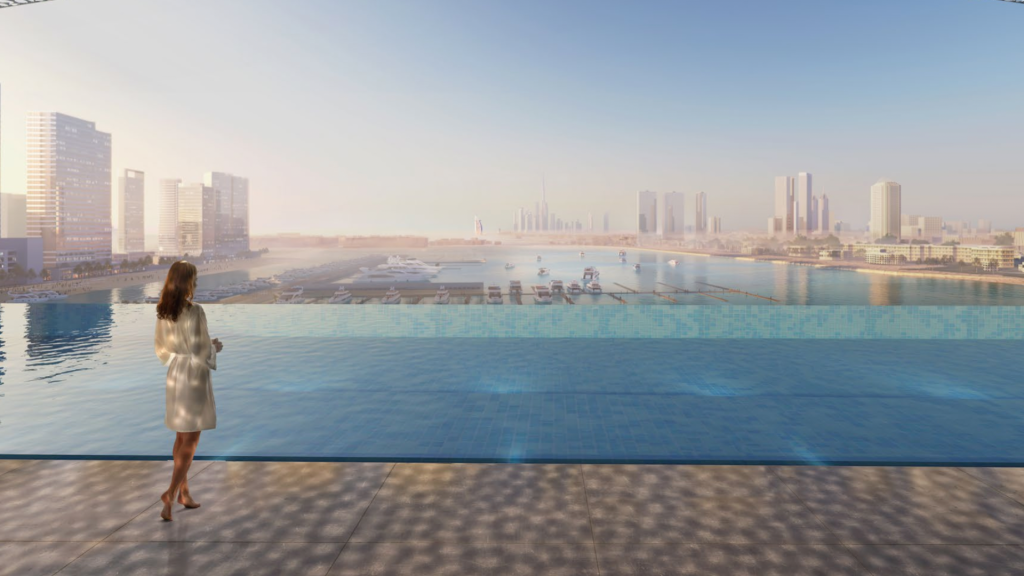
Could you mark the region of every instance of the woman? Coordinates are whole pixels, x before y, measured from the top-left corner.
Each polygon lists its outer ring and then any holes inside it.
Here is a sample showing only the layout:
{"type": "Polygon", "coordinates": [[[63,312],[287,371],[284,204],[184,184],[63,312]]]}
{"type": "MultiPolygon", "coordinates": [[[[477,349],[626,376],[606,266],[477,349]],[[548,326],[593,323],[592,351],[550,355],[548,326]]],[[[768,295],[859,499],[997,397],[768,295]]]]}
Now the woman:
{"type": "Polygon", "coordinates": [[[209,337],[205,314],[201,306],[192,302],[198,273],[194,264],[184,261],[177,261],[169,269],[157,308],[157,322],[155,338],[155,353],[168,370],[166,384],[166,426],[177,433],[173,449],[174,468],[169,489],[160,497],[164,505],[160,516],[167,521],[172,521],[172,505],[174,498],[188,509],[201,506],[190,497],[187,476],[202,430],[216,428],[216,414],[210,371],[216,369],[216,353],[223,349],[220,341],[209,337]]]}

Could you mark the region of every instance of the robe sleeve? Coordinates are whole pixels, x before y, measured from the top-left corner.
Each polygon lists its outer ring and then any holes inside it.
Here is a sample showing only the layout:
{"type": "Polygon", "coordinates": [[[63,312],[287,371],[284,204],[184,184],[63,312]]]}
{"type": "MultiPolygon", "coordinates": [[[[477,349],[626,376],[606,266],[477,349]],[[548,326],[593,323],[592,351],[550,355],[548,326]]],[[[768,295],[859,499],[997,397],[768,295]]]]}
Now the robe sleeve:
{"type": "Polygon", "coordinates": [[[164,366],[168,365],[172,358],[173,354],[169,347],[168,338],[165,321],[158,319],[156,325],[154,346],[156,355],[164,366]]]}
{"type": "Polygon", "coordinates": [[[199,317],[196,323],[196,343],[197,354],[211,370],[216,370],[216,350],[209,335],[206,316],[202,307],[199,307],[199,317]]]}

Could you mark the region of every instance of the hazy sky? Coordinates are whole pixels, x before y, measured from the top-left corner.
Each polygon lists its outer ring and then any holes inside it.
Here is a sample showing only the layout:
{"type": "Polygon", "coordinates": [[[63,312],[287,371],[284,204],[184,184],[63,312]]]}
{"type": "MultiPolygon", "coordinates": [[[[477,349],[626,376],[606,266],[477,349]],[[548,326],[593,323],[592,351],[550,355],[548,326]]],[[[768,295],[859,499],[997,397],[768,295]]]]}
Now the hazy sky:
{"type": "Polygon", "coordinates": [[[710,214],[722,216],[725,229],[763,229],[772,209],[773,176],[811,171],[817,188],[831,196],[834,217],[863,226],[868,219],[868,187],[882,176],[903,184],[904,211],[967,219],[990,218],[999,226],[1024,225],[1024,60],[1024,6],[993,0],[586,1],[366,0],[358,2],[298,0],[59,0],[0,11],[0,84],[2,88],[2,190],[25,191],[25,117],[28,110],[54,110],[90,120],[113,135],[113,167],[147,172],[147,235],[156,233],[159,177],[197,181],[211,169],[250,177],[252,230],[334,233],[472,232],[472,217],[479,214],[488,230],[509,227],[514,207],[534,204],[544,175],[552,212],[585,221],[587,212],[611,212],[613,227],[631,227],[637,189],[687,192],[687,223],[692,223],[692,193],[706,190],[710,214]]]}

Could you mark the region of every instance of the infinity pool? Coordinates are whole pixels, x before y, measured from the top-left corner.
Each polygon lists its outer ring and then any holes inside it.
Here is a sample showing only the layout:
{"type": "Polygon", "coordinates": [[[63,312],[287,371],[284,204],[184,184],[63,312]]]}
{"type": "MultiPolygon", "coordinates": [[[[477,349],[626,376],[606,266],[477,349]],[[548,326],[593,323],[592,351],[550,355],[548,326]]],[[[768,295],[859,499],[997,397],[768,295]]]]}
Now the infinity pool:
{"type": "MultiPolygon", "coordinates": [[[[244,459],[615,462],[1024,464],[1023,315],[1020,308],[784,307],[484,307],[297,307],[208,305],[212,333],[226,342],[214,380],[219,416],[219,429],[203,433],[199,457],[244,459]]],[[[174,436],[163,427],[164,369],[152,354],[153,309],[142,305],[3,305],[0,311],[0,456],[166,457],[174,436]]]]}

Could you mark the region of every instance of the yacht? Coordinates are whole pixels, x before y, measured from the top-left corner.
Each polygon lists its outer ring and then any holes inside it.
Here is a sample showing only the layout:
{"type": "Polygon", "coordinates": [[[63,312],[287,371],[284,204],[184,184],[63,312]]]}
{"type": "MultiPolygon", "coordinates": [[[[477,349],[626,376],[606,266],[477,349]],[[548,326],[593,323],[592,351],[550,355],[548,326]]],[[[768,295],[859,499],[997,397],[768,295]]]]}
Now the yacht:
{"type": "Polygon", "coordinates": [[[502,292],[500,286],[496,285],[492,285],[488,287],[487,294],[487,304],[503,304],[502,292]]]}
{"type": "Polygon", "coordinates": [[[393,285],[386,293],[380,302],[383,304],[399,304],[401,300],[401,295],[393,285]]]}
{"type": "Polygon", "coordinates": [[[621,250],[618,252],[618,256],[621,258],[625,258],[626,254],[626,252],[625,250],[621,250]]]}
{"type": "Polygon", "coordinates": [[[278,304],[300,304],[305,302],[305,298],[302,298],[303,291],[303,287],[299,286],[282,291],[275,303],[278,304]]]}
{"type": "Polygon", "coordinates": [[[450,300],[450,292],[442,285],[437,292],[434,298],[434,304],[449,304],[450,300]]]}
{"type": "Polygon", "coordinates": [[[504,267],[506,270],[510,270],[515,268],[515,264],[511,263],[506,263],[504,267]]]}
{"type": "Polygon", "coordinates": [[[366,282],[387,282],[391,283],[398,282],[427,281],[433,274],[426,272],[420,272],[384,265],[382,269],[379,265],[376,269],[364,268],[360,268],[361,274],[354,278],[355,281],[366,282]]]}
{"type": "Polygon", "coordinates": [[[678,264],[678,261],[674,259],[672,259],[668,261],[668,263],[669,265],[674,267],[675,266],[678,264]]]}
{"type": "Polygon", "coordinates": [[[627,261],[625,256],[619,256],[619,262],[622,263],[626,263],[627,261]]]}
{"type": "Polygon", "coordinates": [[[517,280],[511,280],[509,283],[510,292],[522,292],[522,286],[521,281],[517,280]]]}
{"type": "Polygon", "coordinates": [[[562,292],[564,290],[564,286],[563,281],[559,280],[553,280],[549,282],[549,287],[552,293],[562,292]]]}
{"type": "Polygon", "coordinates": [[[328,301],[328,303],[333,304],[343,304],[351,302],[353,296],[351,292],[344,288],[339,288],[334,294],[328,301]]]}
{"type": "Polygon", "coordinates": [[[387,264],[383,265],[377,267],[386,266],[390,268],[395,267],[411,271],[417,271],[431,274],[436,276],[443,267],[439,265],[435,265],[427,264],[416,258],[404,258],[398,255],[388,256],[387,264]]]}
{"type": "Polygon", "coordinates": [[[542,267],[538,269],[538,271],[537,275],[540,276],[545,276],[549,274],[550,270],[547,268],[542,267]]]}
{"type": "Polygon", "coordinates": [[[213,302],[218,301],[219,297],[215,295],[210,291],[197,291],[193,296],[192,300],[195,302],[213,302]]]}
{"type": "Polygon", "coordinates": [[[542,259],[541,255],[537,255],[536,260],[537,262],[541,262],[542,260],[542,259]]]}
{"type": "Polygon", "coordinates": [[[588,292],[594,294],[602,294],[602,288],[599,282],[593,281],[588,284],[587,289],[588,292]]]}
{"type": "Polygon", "coordinates": [[[584,258],[585,256],[585,252],[581,251],[579,253],[580,258],[584,258]]]}
{"type": "Polygon", "coordinates": [[[159,303],[160,297],[158,296],[146,296],[143,300],[144,303],[149,304],[155,304],[159,303]]]}
{"type": "Polygon", "coordinates": [[[640,272],[641,271],[641,267],[639,263],[635,263],[633,266],[633,268],[636,272],[640,272]]]}
{"type": "Polygon", "coordinates": [[[534,299],[536,304],[552,304],[552,297],[550,289],[546,286],[542,285],[536,285],[534,288],[534,299]]]}
{"type": "Polygon", "coordinates": [[[20,294],[13,295],[10,301],[12,303],[40,303],[48,301],[46,298],[31,292],[20,294]]]}
{"type": "Polygon", "coordinates": [[[583,281],[596,280],[600,275],[599,271],[595,267],[591,266],[585,268],[583,272],[583,281]]]}
{"type": "Polygon", "coordinates": [[[579,281],[575,280],[571,280],[567,287],[567,292],[570,294],[578,294],[582,293],[582,287],[579,281]]]}

